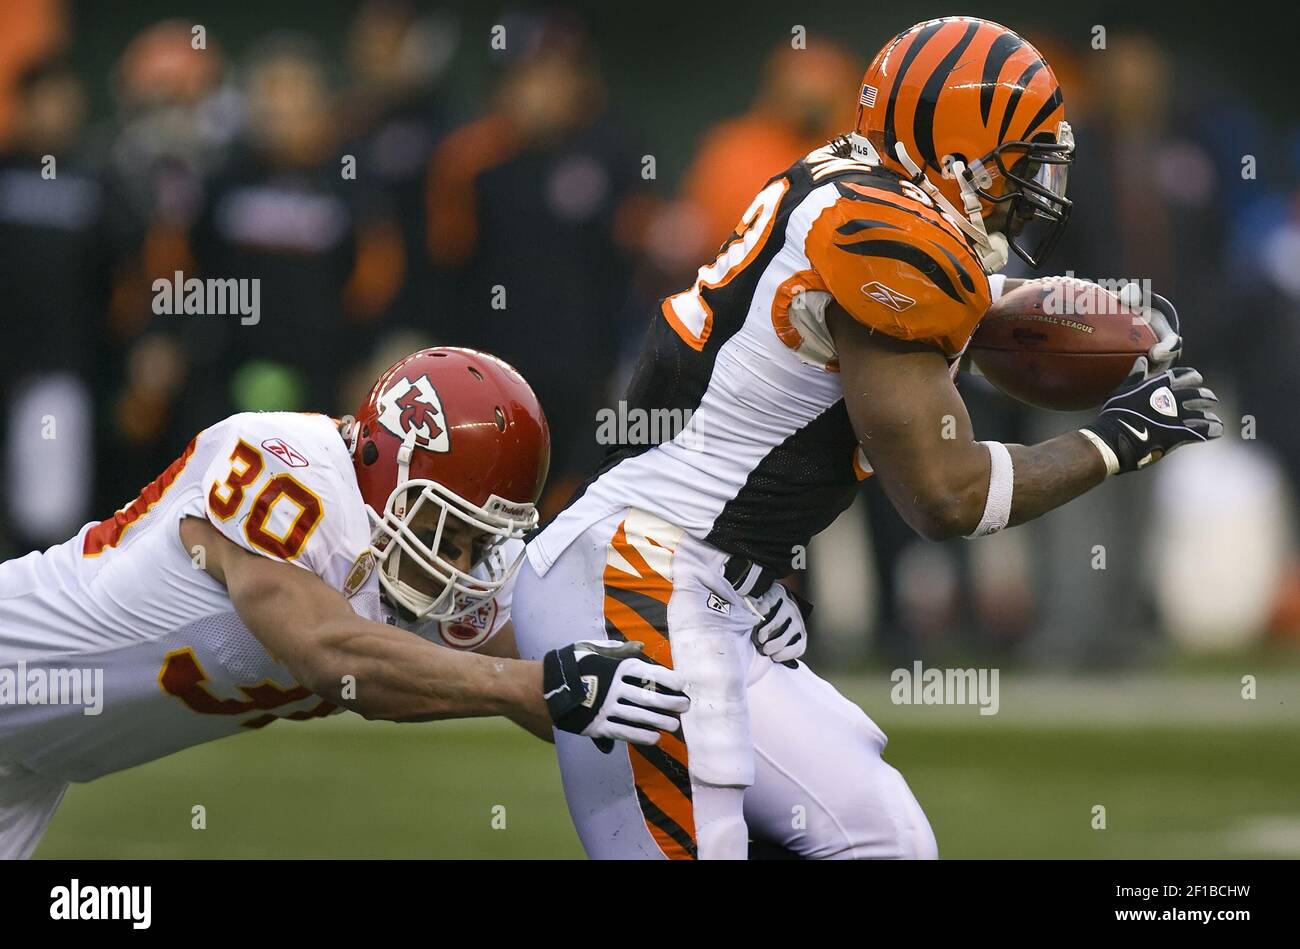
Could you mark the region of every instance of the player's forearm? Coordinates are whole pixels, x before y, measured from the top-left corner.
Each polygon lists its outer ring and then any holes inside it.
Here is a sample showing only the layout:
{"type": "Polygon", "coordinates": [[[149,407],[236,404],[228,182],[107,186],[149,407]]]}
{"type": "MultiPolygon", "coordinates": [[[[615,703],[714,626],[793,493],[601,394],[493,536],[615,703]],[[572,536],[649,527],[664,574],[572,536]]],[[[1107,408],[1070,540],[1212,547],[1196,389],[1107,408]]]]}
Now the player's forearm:
{"type": "MultiPolygon", "coordinates": [[[[991,505],[990,492],[994,490],[990,447],[972,440],[952,445],[923,468],[909,467],[901,478],[897,472],[882,472],[885,489],[907,523],[928,540],[942,540],[976,535],[991,505]]],[[[1033,445],[1007,445],[1012,465],[1011,507],[1004,526],[1013,526],[1034,519],[1088,491],[1105,479],[1106,467],[1098,451],[1076,431],[1033,445]]]]}
{"type": "Polygon", "coordinates": [[[208,572],[225,585],[238,612],[254,636],[309,690],[366,717],[401,721],[503,715],[536,732],[542,727],[539,718],[549,720],[542,694],[541,663],[463,653],[436,646],[410,633],[357,616],[342,595],[299,568],[271,562],[239,551],[205,522],[189,518],[182,526],[182,540],[209,545],[208,572]]]}
{"type": "Polygon", "coordinates": [[[360,620],[339,623],[320,632],[312,651],[301,658],[302,668],[294,670],[304,685],[321,695],[370,719],[413,721],[503,715],[536,732],[548,717],[542,695],[541,663],[461,653],[433,645],[409,634],[381,625],[360,620]]]}
{"type": "Polygon", "coordinates": [[[1008,445],[1013,464],[1014,482],[1009,526],[1020,524],[1038,517],[1066,503],[1100,484],[1106,476],[1106,466],[1099,452],[1083,435],[1076,431],[1067,433],[1034,445],[1008,445]]]}

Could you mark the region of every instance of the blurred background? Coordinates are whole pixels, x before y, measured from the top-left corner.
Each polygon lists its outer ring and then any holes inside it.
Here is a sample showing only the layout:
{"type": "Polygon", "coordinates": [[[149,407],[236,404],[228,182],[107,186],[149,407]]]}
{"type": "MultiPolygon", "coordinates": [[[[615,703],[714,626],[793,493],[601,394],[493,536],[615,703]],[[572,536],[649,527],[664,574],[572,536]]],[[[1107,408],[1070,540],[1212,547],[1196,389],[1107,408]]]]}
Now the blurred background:
{"type": "MultiPolygon", "coordinates": [[[[245,409],[354,410],[378,371],[406,351],[434,343],[482,347],[517,365],[540,395],[555,439],[546,511],[557,510],[597,462],[596,412],[617,402],[638,341],[660,298],[689,284],[766,179],[852,124],[857,83],[871,55],[896,32],[925,17],[960,11],[999,20],[1027,36],[1056,68],[1079,147],[1069,184],[1076,211],[1048,270],[1107,280],[1144,279],[1179,306],[1189,361],[1223,398],[1226,438],[1074,502],[1049,518],[974,544],[919,542],[869,481],[859,502],[815,543],[794,582],[817,604],[810,656],[887,727],[923,774],[913,785],[941,834],[972,807],[1028,793],[1012,762],[1050,760],[1060,729],[1083,729],[1059,775],[1063,789],[1087,760],[1121,775],[1142,767],[1189,795],[1185,778],[1235,780],[1189,738],[1223,728],[1221,745],[1267,769],[1202,802],[1282,831],[1224,830],[1225,839],[1281,839],[1300,854],[1300,808],[1295,808],[1300,572],[1296,507],[1300,452],[1300,126],[1289,69],[1296,24],[1245,22],[1172,5],[981,2],[959,11],[918,4],[748,2],[744,11],[675,2],[568,6],[273,0],[260,4],[119,2],[0,0],[0,437],[0,557],[57,543],[135,497],[204,425],[245,409]],[[920,658],[928,664],[997,665],[1025,704],[971,724],[889,705],[888,669],[920,658]],[[261,320],[154,314],[152,283],[176,274],[261,279],[261,320]],[[983,729],[994,744],[959,766],[950,747],[983,729]],[[1271,684],[1242,712],[1242,675],[1271,684]]],[[[1033,442],[1082,421],[1018,406],[977,378],[960,380],[980,438],[1033,442]]],[[[158,795],[161,775],[212,785],[246,754],[242,739],[113,778],[129,795],[158,795]]],[[[77,854],[99,812],[82,811],[76,788],[41,853],[77,854]]],[[[484,751],[517,739],[486,727],[445,733],[484,751]]],[[[334,750],[359,747],[347,725],[304,725],[334,750]]],[[[559,807],[549,759],[535,746],[537,794],[559,807]]],[[[499,838],[473,839],[456,855],[500,855],[499,838]]],[[[982,839],[958,839],[958,854],[996,855],[982,839]]],[[[426,740],[397,728],[390,739],[414,754],[426,740]]],[[[142,851],[186,854],[188,844],[140,844],[142,851]]],[[[1163,817],[1147,806],[1143,833],[1158,833],[1163,817]]],[[[1063,794],[1048,781],[1033,792],[1043,804],[1063,794]]],[[[574,846],[543,834],[538,852],[574,846]]],[[[1133,854],[1149,852],[1153,837],[1129,840],[1133,854]]],[[[413,767],[396,751],[385,768],[413,767]]]]}

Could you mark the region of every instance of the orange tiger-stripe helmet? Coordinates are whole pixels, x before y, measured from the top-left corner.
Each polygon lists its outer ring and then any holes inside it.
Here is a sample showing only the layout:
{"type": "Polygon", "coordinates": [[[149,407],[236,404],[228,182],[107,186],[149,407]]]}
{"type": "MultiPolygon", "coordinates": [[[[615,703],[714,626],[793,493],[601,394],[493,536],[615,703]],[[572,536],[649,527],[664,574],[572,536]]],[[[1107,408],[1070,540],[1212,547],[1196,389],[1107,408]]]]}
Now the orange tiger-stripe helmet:
{"type": "Polygon", "coordinates": [[[1070,203],[1064,197],[1065,173],[1074,151],[1060,86],[1050,66],[1031,44],[1011,30],[991,21],[969,17],[948,17],[919,23],[888,42],[868,67],[860,88],[856,132],[866,138],[886,167],[913,179],[918,168],[955,208],[977,213],[996,220],[1019,255],[1036,267],[1054,246],[1069,215],[1070,203]],[[1034,219],[1050,224],[1034,251],[1014,241],[1019,228],[1034,219]],[[901,143],[912,166],[899,156],[901,143]]]}

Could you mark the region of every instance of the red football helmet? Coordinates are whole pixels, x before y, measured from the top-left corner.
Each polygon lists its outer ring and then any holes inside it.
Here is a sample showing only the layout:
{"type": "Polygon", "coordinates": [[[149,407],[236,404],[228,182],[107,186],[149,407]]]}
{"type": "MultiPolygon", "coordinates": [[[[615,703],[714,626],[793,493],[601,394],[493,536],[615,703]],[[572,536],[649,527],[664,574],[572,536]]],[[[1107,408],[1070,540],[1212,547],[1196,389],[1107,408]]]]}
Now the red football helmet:
{"type": "Polygon", "coordinates": [[[521,375],[508,364],[486,353],[463,348],[441,347],[418,351],[389,368],[379,379],[345,434],[372,527],[371,553],[377,558],[380,584],[391,601],[420,620],[452,620],[477,610],[500,590],[520,563],[503,564],[499,548],[507,539],[520,537],[538,522],[536,506],[549,467],[550,441],[547,422],[536,396],[521,375]],[[440,544],[450,515],[488,539],[472,574],[456,566],[440,553],[440,544]],[[435,593],[421,591],[398,576],[404,556],[439,585],[435,593]],[[432,538],[424,542],[410,526],[426,504],[440,508],[432,538]]]}

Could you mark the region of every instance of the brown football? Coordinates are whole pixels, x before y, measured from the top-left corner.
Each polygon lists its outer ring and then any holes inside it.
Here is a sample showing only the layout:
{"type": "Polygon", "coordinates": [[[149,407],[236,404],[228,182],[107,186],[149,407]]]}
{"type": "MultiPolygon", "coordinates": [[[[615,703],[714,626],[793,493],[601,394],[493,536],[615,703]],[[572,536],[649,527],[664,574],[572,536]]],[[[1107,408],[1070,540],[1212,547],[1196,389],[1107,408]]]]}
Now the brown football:
{"type": "Polygon", "coordinates": [[[1081,410],[1098,406],[1128,375],[1136,358],[1146,353],[1158,340],[1149,325],[1112,292],[1096,284],[1072,278],[1050,278],[1031,281],[1003,295],[984,315],[967,348],[977,368],[997,389],[1026,404],[1054,410],[1081,410]]]}

